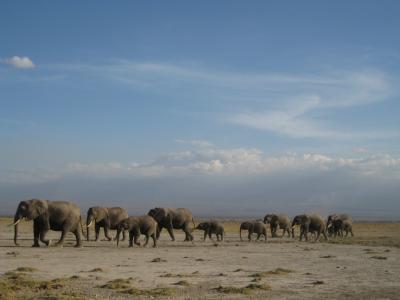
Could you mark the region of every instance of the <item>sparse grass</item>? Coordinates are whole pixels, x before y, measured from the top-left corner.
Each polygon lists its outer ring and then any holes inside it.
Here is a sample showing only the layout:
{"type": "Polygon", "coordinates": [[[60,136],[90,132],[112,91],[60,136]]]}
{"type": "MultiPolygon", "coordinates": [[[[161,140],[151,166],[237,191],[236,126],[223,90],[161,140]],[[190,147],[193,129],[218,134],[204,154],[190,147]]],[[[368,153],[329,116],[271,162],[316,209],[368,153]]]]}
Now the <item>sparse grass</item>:
{"type": "Polygon", "coordinates": [[[194,272],[191,274],[179,274],[181,273],[176,274],[168,273],[160,275],[160,277],[165,278],[179,278],[190,277],[194,277],[197,273],[198,275],[198,272],[194,272]]]}
{"type": "Polygon", "coordinates": [[[104,269],[100,268],[95,268],[93,269],[86,272],[105,272],[104,269]]]}
{"type": "Polygon", "coordinates": [[[214,290],[220,293],[229,294],[243,294],[248,295],[254,293],[252,292],[260,291],[264,291],[271,290],[271,286],[267,284],[260,284],[252,283],[244,287],[226,286],[219,286],[216,288],[214,290]]]}
{"type": "Polygon", "coordinates": [[[0,277],[0,299],[10,299],[21,298],[17,295],[24,295],[29,292],[37,293],[44,290],[49,291],[59,289],[64,287],[69,279],[38,280],[32,278],[28,273],[33,272],[38,270],[34,269],[35,268],[21,267],[15,270],[7,272],[0,277]]]}
{"type": "Polygon", "coordinates": [[[326,255],[324,256],[319,257],[321,258],[334,258],[337,256],[331,255],[326,255]]]}
{"type": "Polygon", "coordinates": [[[134,287],[129,289],[121,291],[121,293],[127,294],[135,296],[146,296],[153,297],[170,296],[174,296],[176,293],[177,289],[175,288],[165,287],[161,288],[149,289],[142,289],[134,288],[134,287]]]}
{"type": "Polygon", "coordinates": [[[259,278],[264,278],[273,275],[285,275],[294,272],[293,270],[285,269],[281,268],[277,268],[277,269],[269,271],[256,273],[250,275],[250,277],[259,278]]]}
{"type": "Polygon", "coordinates": [[[19,267],[14,271],[21,272],[34,272],[39,271],[35,268],[31,267],[19,267]]]}
{"type": "Polygon", "coordinates": [[[377,255],[375,256],[371,256],[370,258],[374,259],[383,260],[387,260],[387,257],[383,256],[379,256],[377,255]]]}
{"type": "Polygon", "coordinates": [[[166,262],[168,261],[161,258],[157,257],[159,258],[155,258],[152,260],[150,261],[154,263],[155,262],[166,262]]]}
{"type": "Polygon", "coordinates": [[[101,286],[99,287],[101,288],[105,288],[115,290],[126,289],[131,288],[130,281],[129,279],[114,279],[116,280],[112,280],[101,286]]]}
{"type": "Polygon", "coordinates": [[[184,280],[181,280],[175,283],[174,284],[174,285],[185,286],[190,286],[190,283],[188,281],[184,280]]]}

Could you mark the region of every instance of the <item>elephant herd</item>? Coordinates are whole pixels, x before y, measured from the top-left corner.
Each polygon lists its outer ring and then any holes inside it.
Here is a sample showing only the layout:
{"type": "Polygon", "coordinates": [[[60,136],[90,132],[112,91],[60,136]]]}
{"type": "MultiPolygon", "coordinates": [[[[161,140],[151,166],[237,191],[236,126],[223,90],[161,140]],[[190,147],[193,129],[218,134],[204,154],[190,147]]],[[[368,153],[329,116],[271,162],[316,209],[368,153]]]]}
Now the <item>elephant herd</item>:
{"type": "MultiPolygon", "coordinates": [[[[85,233],[80,210],[73,202],[33,199],[20,202],[17,208],[12,226],[14,226],[14,243],[18,246],[18,224],[22,219],[33,220],[33,247],[39,247],[39,241],[50,247],[51,241],[45,237],[49,230],[61,231],[61,237],[55,245],[62,246],[67,233],[71,232],[75,235],[76,241],[75,247],[82,247],[81,233],[90,241],[90,227],[94,224],[95,232],[95,241],[99,240],[100,229],[103,228],[106,240],[116,240],[118,246],[122,232],[122,241],[126,239],[126,231],[129,235],[129,246],[140,245],[139,239],[141,234],[145,236],[145,247],[151,237],[155,248],[161,232],[165,228],[168,232],[171,240],[175,241],[174,229],[181,229],[185,234],[185,241],[193,241],[192,229],[204,230],[204,241],[208,237],[212,240],[212,234],[216,235],[218,242],[224,239],[225,231],[222,224],[213,220],[199,223],[196,227],[192,213],[187,208],[180,208],[174,209],[157,207],[150,210],[147,215],[139,216],[131,216],[121,207],[90,207],[87,212],[85,233]],[[117,230],[117,234],[113,239],[110,235],[110,230],[117,230]]],[[[257,241],[262,235],[267,242],[267,224],[269,224],[272,237],[277,237],[278,228],[282,230],[281,238],[287,233],[288,237],[294,238],[294,226],[300,226],[300,241],[304,238],[307,242],[309,233],[315,235],[315,240],[319,240],[321,234],[328,240],[328,235],[336,237],[351,234],[353,237],[352,222],[351,217],[345,214],[338,214],[330,215],[326,222],[318,215],[297,215],[291,221],[287,215],[279,214],[267,214],[263,220],[241,222],[239,233],[242,241],[242,230],[248,230],[248,240],[251,241],[253,233],[257,235],[257,241]]]]}

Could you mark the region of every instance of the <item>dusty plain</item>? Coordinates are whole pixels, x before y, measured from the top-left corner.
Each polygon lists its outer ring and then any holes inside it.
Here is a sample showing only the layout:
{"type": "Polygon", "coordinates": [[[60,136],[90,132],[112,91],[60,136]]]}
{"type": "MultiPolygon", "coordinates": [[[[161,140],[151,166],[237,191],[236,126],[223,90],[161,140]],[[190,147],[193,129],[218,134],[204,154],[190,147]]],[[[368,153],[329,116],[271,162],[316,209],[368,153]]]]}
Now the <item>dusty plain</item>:
{"type": "MultiPolygon", "coordinates": [[[[21,246],[15,247],[13,243],[13,227],[8,227],[12,219],[2,218],[0,222],[0,299],[213,299],[400,299],[400,223],[394,222],[356,223],[354,227],[355,237],[331,239],[327,242],[300,242],[296,239],[286,238],[268,238],[268,242],[241,242],[238,235],[239,221],[223,221],[227,234],[224,242],[202,241],[202,232],[194,231],[195,242],[183,242],[183,233],[176,231],[177,242],[170,241],[167,232],[163,232],[157,248],[129,247],[126,240],[117,249],[115,241],[85,242],[82,248],[72,248],[75,242],[72,234],[68,235],[65,245],[61,248],[50,247],[32,248],[32,222],[21,222],[19,239],[21,246]]],[[[60,232],[50,232],[49,236],[53,241],[59,238],[60,232]]]]}

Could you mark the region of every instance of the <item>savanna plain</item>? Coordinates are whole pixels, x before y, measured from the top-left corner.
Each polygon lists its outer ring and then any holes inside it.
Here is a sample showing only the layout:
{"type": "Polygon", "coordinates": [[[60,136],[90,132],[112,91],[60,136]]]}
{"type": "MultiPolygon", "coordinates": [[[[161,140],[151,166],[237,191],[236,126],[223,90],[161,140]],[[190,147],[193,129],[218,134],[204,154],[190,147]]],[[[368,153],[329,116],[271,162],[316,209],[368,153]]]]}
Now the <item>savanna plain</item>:
{"type": "MultiPolygon", "coordinates": [[[[226,235],[224,242],[202,240],[203,231],[194,231],[195,242],[183,242],[184,232],[175,231],[176,241],[171,242],[167,233],[163,231],[157,248],[143,247],[128,248],[128,241],[123,241],[117,249],[115,241],[85,242],[83,248],[74,248],[74,236],[69,234],[63,248],[50,247],[32,248],[32,222],[20,222],[20,247],[15,247],[13,243],[13,227],[7,227],[13,220],[4,217],[0,221],[0,299],[199,299],[400,299],[400,222],[356,222],[353,228],[356,237],[331,239],[327,242],[322,238],[320,242],[299,242],[297,238],[268,238],[268,242],[260,241],[239,241],[239,220],[221,220],[225,227],[226,235]]],[[[49,232],[49,237],[55,241],[59,238],[60,232],[49,232]]]]}

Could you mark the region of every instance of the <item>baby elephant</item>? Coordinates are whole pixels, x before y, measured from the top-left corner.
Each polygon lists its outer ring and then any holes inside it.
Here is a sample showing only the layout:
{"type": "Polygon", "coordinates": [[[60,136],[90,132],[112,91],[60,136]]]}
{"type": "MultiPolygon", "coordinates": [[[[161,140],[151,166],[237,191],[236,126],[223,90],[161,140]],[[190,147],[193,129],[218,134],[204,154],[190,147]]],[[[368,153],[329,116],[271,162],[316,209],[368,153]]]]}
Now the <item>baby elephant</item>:
{"type": "Polygon", "coordinates": [[[212,234],[215,234],[217,237],[217,241],[223,241],[223,238],[225,233],[223,225],[216,221],[206,221],[208,222],[203,222],[199,224],[198,225],[195,229],[203,230],[204,232],[204,241],[206,240],[207,234],[211,240],[212,238],[212,234]]]}
{"type": "Polygon", "coordinates": [[[248,230],[248,238],[249,242],[251,241],[251,237],[253,233],[256,233],[257,235],[257,239],[255,240],[259,240],[260,236],[263,235],[264,235],[265,239],[265,242],[267,242],[267,231],[266,227],[263,222],[259,221],[255,221],[251,222],[243,222],[240,226],[240,239],[242,242],[242,234],[241,236],[242,230],[248,230]]]}
{"type": "Polygon", "coordinates": [[[146,235],[146,240],[144,246],[147,246],[150,236],[153,240],[153,247],[156,247],[157,245],[156,241],[157,223],[151,216],[145,215],[143,216],[135,217],[133,216],[125,219],[118,224],[117,229],[117,246],[119,245],[120,233],[124,230],[129,230],[129,247],[133,247],[133,243],[140,246],[139,238],[141,234],[146,235]]]}

